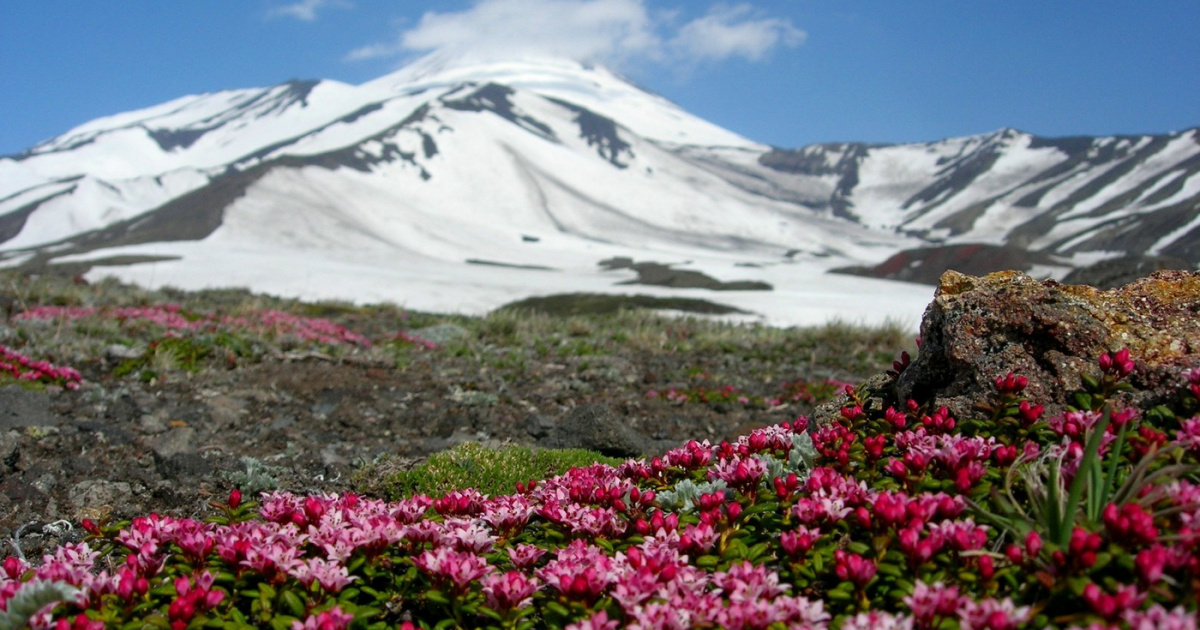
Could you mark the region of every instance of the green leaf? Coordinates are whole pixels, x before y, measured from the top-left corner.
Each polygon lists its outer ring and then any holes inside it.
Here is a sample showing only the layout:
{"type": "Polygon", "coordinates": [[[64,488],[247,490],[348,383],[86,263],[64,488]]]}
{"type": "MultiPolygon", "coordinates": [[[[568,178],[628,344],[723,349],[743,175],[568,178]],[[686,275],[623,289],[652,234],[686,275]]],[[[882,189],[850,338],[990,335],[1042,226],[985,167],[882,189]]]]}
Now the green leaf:
{"type": "Polygon", "coordinates": [[[769,550],[769,544],[765,541],[754,545],[749,548],[746,558],[752,561],[758,560],[767,554],[769,550]]]}
{"type": "Polygon", "coordinates": [[[436,589],[431,589],[425,593],[425,597],[427,600],[437,604],[448,605],[450,601],[446,594],[436,589]]]}
{"type": "Polygon", "coordinates": [[[879,563],[877,566],[877,571],[879,574],[886,575],[893,577],[902,577],[906,572],[899,566],[889,563],[879,563]]]}
{"type": "Polygon", "coordinates": [[[847,545],[847,549],[853,553],[860,555],[864,555],[871,551],[871,547],[867,544],[860,541],[852,541],[847,545]]]}
{"type": "Polygon", "coordinates": [[[848,601],[853,597],[853,593],[848,589],[850,588],[847,583],[842,583],[837,587],[826,592],[826,597],[832,600],[841,601],[848,601]]]}
{"type": "Polygon", "coordinates": [[[744,542],[737,538],[731,538],[725,552],[722,557],[729,559],[744,559],[748,557],[749,550],[744,542]]]}
{"type": "Polygon", "coordinates": [[[298,597],[294,591],[290,589],[283,591],[280,601],[284,609],[292,615],[298,618],[304,618],[306,611],[305,603],[298,597]]]}
{"type": "Polygon", "coordinates": [[[290,630],[293,623],[300,620],[296,618],[288,615],[277,615],[270,620],[270,624],[273,630],[290,630]]]}
{"type": "Polygon", "coordinates": [[[719,565],[720,559],[714,555],[704,555],[697,558],[695,561],[696,567],[707,569],[713,569],[719,565]]]}
{"type": "Polygon", "coordinates": [[[772,500],[762,502],[744,509],[743,511],[743,515],[751,515],[778,511],[779,507],[779,502],[772,500]]]}

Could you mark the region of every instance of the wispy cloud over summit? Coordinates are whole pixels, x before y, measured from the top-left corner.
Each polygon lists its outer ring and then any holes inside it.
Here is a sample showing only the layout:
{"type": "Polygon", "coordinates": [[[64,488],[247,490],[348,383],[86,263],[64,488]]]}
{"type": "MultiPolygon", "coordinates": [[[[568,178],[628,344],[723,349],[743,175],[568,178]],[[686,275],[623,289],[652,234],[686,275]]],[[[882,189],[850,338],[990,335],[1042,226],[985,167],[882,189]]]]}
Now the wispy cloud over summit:
{"type": "Polygon", "coordinates": [[[352,51],[347,58],[353,60],[437,52],[473,60],[483,61],[526,56],[550,56],[600,62],[620,67],[635,59],[671,66],[736,58],[758,61],[780,46],[794,47],[803,42],[805,34],[786,19],[769,17],[747,4],[715,6],[702,16],[683,22],[677,13],[651,13],[643,0],[480,0],[467,10],[456,12],[426,12],[415,25],[400,32],[395,41],[371,44],[352,51]]]}

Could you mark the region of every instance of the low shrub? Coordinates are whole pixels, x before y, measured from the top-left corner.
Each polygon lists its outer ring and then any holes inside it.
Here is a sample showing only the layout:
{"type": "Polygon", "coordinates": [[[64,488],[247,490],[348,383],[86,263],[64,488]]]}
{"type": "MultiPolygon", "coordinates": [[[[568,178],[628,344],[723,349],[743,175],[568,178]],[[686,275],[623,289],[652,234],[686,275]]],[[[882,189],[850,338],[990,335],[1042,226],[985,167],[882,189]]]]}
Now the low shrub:
{"type": "Polygon", "coordinates": [[[806,418],[753,431],[734,442],[690,442],[655,459],[576,467],[548,480],[520,485],[514,494],[482,492],[504,458],[465,446],[417,473],[429,485],[460,473],[462,479],[436,489],[390,502],[356,496],[264,494],[256,505],[235,492],[204,522],[151,515],[126,524],[86,524],[88,541],[62,547],[34,567],[10,556],[0,570],[0,601],[47,602],[30,625],[65,629],[110,627],[323,628],[457,627],[606,629],[628,627],[1012,629],[1021,628],[1195,628],[1200,591],[1200,417],[1186,418],[1200,392],[1200,369],[1186,372],[1178,403],[1147,410],[1121,406],[1132,362],[1126,353],[1101,356],[1099,373],[1076,398],[1077,407],[1051,419],[1023,393],[1027,383],[1018,374],[996,381],[994,396],[978,404],[990,417],[959,420],[920,401],[897,401],[886,409],[863,408],[872,391],[848,387],[850,401],[828,425],[809,427],[806,418]],[[29,586],[49,582],[59,590],[29,586]]]}

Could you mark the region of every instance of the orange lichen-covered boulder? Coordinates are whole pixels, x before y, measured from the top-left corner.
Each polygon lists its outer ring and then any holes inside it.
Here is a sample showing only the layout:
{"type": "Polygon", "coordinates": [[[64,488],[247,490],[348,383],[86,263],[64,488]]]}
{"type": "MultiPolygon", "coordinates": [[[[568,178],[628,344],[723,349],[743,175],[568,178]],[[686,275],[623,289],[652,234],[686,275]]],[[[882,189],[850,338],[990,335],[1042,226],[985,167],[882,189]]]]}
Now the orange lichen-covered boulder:
{"type": "Polygon", "coordinates": [[[986,400],[994,393],[994,381],[1013,371],[1030,379],[1026,394],[1032,399],[1046,403],[1048,412],[1057,413],[1067,404],[1070,393],[1081,388],[1081,373],[1095,373],[1097,356],[1127,347],[1138,365],[1131,379],[1143,400],[1171,396],[1180,383],[1182,370],[1200,366],[1200,272],[1162,271],[1119,288],[1103,291],[1084,285],[1066,285],[1050,280],[1040,281],[1018,272],[1000,272],[977,278],[950,271],[942,276],[933,302],[926,308],[921,327],[921,346],[916,360],[897,378],[895,392],[900,401],[909,398],[946,405],[957,418],[971,417],[975,401],[986,400]]]}

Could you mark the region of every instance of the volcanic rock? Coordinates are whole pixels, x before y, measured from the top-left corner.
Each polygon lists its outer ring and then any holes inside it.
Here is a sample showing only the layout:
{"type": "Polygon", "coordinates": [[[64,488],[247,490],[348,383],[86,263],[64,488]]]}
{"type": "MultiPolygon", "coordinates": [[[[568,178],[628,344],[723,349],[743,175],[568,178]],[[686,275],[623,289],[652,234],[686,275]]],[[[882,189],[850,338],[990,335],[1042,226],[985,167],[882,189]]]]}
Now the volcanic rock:
{"type": "Polygon", "coordinates": [[[635,457],[643,455],[652,450],[646,439],[630,428],[625,418],[606,405],[600,404],[591,404],[578,407],[564,416],[555,427],[549,430],[548,435],[537,443],[544,448],[572,448],[592,450],[611,457],[635,457]]]}
{"type": "Polygon", "coordinates": [[[1052,280],[1038,281],[1020,272],[998,272],[980,278],[949,271],[942,276],[933,302],[926,308],[921,327],[921,346],[917,358],[897,379],[894,392],[898,399],[932,400],[947,407],[960,419],[978,415],[972,405],[994,395],[994,380],[1013,372],[1029,378],[1026,396],[1045,405],[1049,414],[1062,412],[1072,391],[1082,388],[1081,374],[1098,372],[1095,361],[1100,354],[1128,347],[1137,365],[1130,382],[1138,389],[1139,403],[1167,400],[1180,384],[1182,370],[1200,366],[1200,272],[1161,271],[1117,289],[1104,291],[1085,285],[1064,285],[1052,280]]]}

